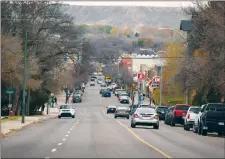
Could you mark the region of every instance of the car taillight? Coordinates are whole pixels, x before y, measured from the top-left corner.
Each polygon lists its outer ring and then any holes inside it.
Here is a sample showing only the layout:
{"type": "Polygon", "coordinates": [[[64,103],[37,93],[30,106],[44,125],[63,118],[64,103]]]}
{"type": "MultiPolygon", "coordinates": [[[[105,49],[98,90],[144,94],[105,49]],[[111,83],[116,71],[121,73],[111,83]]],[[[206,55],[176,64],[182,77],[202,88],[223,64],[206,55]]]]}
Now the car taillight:
{"type": "Polygon", "coordinates": [[[188,114],[188,119],[190,119],[190,114],[188,114]]]}
{"type": "Polygon", "coordinates": [[[138,118],[138,114],[134,114],[133,116],[134,118],[138,118]]]}
{"type": "Polygon", "coordinates": [[[174,109],[173,114],[175,117],[176,115],[176,111],[174,109]]]}
{"type": "Polygon", "coordinates": [[[157,119],[160,117],[157,115],[155,115],[154,118],[157,119]]]}

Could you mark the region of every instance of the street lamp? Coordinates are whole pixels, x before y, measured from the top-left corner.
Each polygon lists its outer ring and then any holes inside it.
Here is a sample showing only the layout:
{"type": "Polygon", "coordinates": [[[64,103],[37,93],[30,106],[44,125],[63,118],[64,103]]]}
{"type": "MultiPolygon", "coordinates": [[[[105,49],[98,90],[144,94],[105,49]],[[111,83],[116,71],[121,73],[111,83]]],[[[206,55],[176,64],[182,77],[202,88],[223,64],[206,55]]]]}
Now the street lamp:
{"type": "MultiPolygon", "coordinates": [[[[187,38],[182,34],[178,31],[172,28],[157,28],[160,30],[170,30],[175,32],[181,36],[179,37],[183,37],[182,38],[186,44],[187,45],[188,45],[187,38]]],[[[186,89],[186,104],[188,104],[188,89],[186,89]]]]}
{"type": "Polygon", "coordinates": [[[182,38],[186,44],[187,42],[186,37],[185,36],[175,29],[171,28],[157,28],[160,30],[170,30],[175,32],[181,36],[179,37],[183,37],[182,38]]]}

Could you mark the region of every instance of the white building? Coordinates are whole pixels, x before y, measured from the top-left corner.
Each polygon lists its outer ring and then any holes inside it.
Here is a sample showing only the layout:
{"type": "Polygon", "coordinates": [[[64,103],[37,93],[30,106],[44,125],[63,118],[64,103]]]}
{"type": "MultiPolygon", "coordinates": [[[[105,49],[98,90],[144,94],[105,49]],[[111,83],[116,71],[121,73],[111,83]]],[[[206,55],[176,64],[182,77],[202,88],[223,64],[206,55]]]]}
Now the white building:
{"type": "Polygon", "coordinates": [[[142,55],[133,53],[132,56],[133,60],[132,65],[132,69],[133,73],[137,73],[141,70],[140,69],[142,65],[142,71],[144,71],[154,67],[156,65],[160,65],[160,59],[156,58],[153,58],[156,56],[152,55],[142,55]]]}

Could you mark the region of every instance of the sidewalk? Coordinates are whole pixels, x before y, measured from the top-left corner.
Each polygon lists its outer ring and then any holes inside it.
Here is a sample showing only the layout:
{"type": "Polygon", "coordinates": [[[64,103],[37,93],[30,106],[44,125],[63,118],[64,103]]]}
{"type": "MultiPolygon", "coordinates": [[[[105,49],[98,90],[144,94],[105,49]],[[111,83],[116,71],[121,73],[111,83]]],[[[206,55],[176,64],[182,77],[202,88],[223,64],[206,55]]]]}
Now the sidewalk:
{"type": "Polygon", "coordinates": [[[17,118],[19,119],[9,121],[1,122],[1,135],[5,136],[6,135],[13,131],[16,131],[21,129],[31,124],[50,119],[54,118],[58,115],[52,114],[50,114],[48,115],[29,116],[26,116],[25,119],[25,123],[21,123],[21,119],[22,117],[17,118]]]}
{"type": "MultiPolygon", "coordinates": [[[[25,123],[21,123],[21,117],[18,118],[18,119],[1,122],[1,135],[5,136],[6,135],[10,133],[10,132],[17,131],[31,124],[50,119],[55,118],[58,116],[58,111],[59,113],[58,107],[59,105],[64,104],[65,104],[66,95],[65,92],[59,92],[59,93],[57,96],[56,94],[58,106],[57,106],[57,104],[55,108],[49,108],[49,114],[47,114],[47,104],[44,110],[44,115],[30,116],[25,116],[25,123]]],[[[40,109],[41,111],[41,108],[40,109]]]]}
{"type": "MultiPolygon", "coordinates": [[[[137,92],[134,98],[134,104],[138,104],[138,94],[137,92]]],[[[147,97],[145,97],[143,103],[144,104],[150,104],[149,98],[147,97]]],[[[131,102],[132,102],[132,101],[131,100],[131,102]]]]}

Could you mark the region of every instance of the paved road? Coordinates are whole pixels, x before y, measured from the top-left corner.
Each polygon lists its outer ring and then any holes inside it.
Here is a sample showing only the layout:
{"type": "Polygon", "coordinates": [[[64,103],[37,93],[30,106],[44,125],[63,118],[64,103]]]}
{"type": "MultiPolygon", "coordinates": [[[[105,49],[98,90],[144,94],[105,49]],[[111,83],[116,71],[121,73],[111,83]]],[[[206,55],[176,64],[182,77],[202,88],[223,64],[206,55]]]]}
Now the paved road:
{"type": "Polygon", "coordinates": [[[209,136],[205,137],[197,135],[191,132],[186,132],[180,127],[173,128],[162,123],[159,130],[155,130],[150,128],[140,127],[133,129],[130,128],[130,120],[126,119],[114,119],[112,115],[106,115],[105,107],[110,104],[117,103],[117,101],[113,95],[111,98],[104,98],[99,95],[99,87],[90,87],[88,86],[85,91],[82,103],[76,104],[76,115],[75,119],[70,118],[54,119],[37,124],[9,136],[8,138],[2,139],[1,148],[1,154],[2,158],[47,158],[45,157],[54,158],[171,158],[179,158],[183,157],[190,158],[224,158],[224,138],[209,136]]]}

